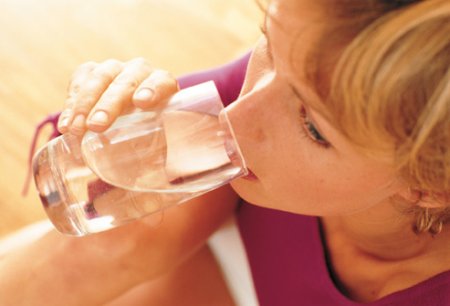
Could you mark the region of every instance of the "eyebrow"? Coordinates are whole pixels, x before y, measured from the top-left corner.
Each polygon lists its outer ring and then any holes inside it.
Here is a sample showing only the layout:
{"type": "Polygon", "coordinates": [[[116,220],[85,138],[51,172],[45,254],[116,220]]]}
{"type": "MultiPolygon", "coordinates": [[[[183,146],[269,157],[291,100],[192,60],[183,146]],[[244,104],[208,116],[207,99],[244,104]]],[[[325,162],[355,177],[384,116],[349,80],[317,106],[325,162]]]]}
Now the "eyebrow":
{"type": "Polygon", "coordinates": [[[260,25],[260,29],[262,33],[266,39],[267,43],[267,52],[269,57],[273,62],[272,44],[270,38],[268,34],[267,27],[267,21],[269,17],[267,11],[266,11],[264,16],[264,20],[262,24],[260,25]]]}
{"type": "Polygon", "coordinates": [[[288,84],[292,91],[294,92],[295,96],[303,102],[305,102],[304,96],[300,94],[300,93],[297,89],[293,84],[289,82],[288,84]]]}

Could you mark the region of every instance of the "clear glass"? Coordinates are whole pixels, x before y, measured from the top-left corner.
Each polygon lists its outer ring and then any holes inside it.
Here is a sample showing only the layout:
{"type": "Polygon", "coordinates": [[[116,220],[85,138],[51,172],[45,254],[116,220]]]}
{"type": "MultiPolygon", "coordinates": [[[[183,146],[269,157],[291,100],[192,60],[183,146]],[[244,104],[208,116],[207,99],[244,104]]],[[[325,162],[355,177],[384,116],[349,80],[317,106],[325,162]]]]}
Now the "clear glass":
{"type": "Polygon", "coordinates": [[[59,137],[51,141],[34,156],[33,163],[33,171],[36,185],[43,205],[51,221],[60,232],[73,235],[83,235],[109,229],[183,202],[228,183],[236,178],[247,174],[246,167],[216,88],[213,82],[207,82],[181,91],[173,96],[158,110],[133,113],[119,117],[109,129],[102,133],[87,132],[83,138],[68,134],[59,137]]]}

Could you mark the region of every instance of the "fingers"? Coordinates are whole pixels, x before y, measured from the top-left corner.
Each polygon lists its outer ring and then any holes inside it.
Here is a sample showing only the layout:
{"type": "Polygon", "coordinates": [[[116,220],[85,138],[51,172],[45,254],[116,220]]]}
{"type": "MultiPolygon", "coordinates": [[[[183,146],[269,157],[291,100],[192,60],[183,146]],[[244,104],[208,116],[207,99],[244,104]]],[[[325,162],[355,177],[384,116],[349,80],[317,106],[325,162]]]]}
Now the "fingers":
{"type": "Polygon", "coordinates": [[[178,82],[170,73],[164,70],[155,70],[141,83],[139,87],[136,91],[133,96],[133,101],[134,105],[138,107],[143,109],[154,106],[159,102],[163,101],[172,95],[179,90],[178,82]]]}
{"type": "Polygon", "coordinates": [[[108,60],[103,63],[90,72],[89,78],[82,84],[82,87],[76,95],[75,99],[76,101],[73,109],[74,117],[71,128],[71,132],[74,134],[80,135],[85,131],[86,125],[86,120],[91,110],[111,84],[123,71],[123,66],[121,62],[114,60],[108,60]]]}
{"type": "Polygon", "coordinates": [[[106,129],[131,103],[133,94],[136,90],[141,82],[150,74],[152,70],[149,63],[142,59],[137,59],[127,63],[121,72],[120,72],[103,92],[96,102],[94,102],[87,118],[87,128],[96,132],[100,132],[106,129]]]}
{"type": "Polygon", "coordinates": [[[71,132],[76,135],[82,135],[87,128],[97,133],[107,129],[118,116],[133,106],[141,108],[155,107],[167,100],[168,97],[178,91],[178,84],[175,78],[165,70],[153,70],[148,62],[140,58],[124,63],[114,60],[108,60],[102,63],[89,62],[80,66],[72,76],[65,105],[58,122],[58,128],[61,133],[71,132]]]}
{"type": "Polygon", "coordinates": [[[74,74],[70,83],[69,88],[68,97],[66,101],[66,107],[62,113],[58,124],[58,128],[61,133],[70,132],[74,134],[82,134],[85,129],[85,120],[91,109],[115,77],[121,72],[123,64],[116,60],[108,60],[100,64],[91,62],[81,65],[74,74]]]}
{"type": "Polygon", "coordinates": [[[82,65],[73,73],[68,89],[68,94],[63,111],[62,111],[58,121],[58,130],[62,133],[68,133],[69,127],[73,120],[73,107],[78,93],[83,83],[87,80],[90,73],[97,65],[95,62],[89,62],[82,65]]]}

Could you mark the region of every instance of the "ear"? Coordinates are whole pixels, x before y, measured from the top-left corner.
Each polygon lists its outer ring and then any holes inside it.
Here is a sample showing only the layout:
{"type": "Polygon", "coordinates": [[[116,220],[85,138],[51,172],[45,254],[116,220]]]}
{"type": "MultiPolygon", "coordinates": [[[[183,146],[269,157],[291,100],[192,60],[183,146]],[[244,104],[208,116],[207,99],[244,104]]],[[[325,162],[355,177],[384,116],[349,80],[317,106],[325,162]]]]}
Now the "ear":
{"type": "Polygon", "coordinates": [[[411,204],[418,204],[421,198],[421,192],[411,188],[407,186],[404,186],[397,194],[397,196],[411,204]]]}
{"type": "Polygon", "coordinates": [[[440,201],[441,199],[437,197],[433,197],[429,192],[416,189],[410,187],[406,187],[399,191],[397,195],[408,202],[423,208],[443,208],[445,205],[445,201],[440,201]]]}

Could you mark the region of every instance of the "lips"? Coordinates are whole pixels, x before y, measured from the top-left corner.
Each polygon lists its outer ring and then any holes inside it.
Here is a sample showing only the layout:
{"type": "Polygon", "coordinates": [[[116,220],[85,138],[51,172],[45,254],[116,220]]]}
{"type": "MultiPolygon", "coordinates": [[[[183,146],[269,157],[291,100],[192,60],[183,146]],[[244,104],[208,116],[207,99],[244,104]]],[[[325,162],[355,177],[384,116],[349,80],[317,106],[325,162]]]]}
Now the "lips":
{"type": "Polygon", "coordinates": [[[256,175],[249,169],[247,169],[248,173],[246,176],[242,177],[242,178],[247,180],[254,181],[258,179],[256,175]]]}

